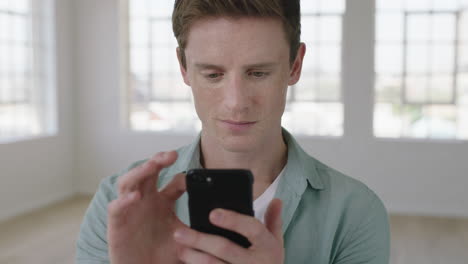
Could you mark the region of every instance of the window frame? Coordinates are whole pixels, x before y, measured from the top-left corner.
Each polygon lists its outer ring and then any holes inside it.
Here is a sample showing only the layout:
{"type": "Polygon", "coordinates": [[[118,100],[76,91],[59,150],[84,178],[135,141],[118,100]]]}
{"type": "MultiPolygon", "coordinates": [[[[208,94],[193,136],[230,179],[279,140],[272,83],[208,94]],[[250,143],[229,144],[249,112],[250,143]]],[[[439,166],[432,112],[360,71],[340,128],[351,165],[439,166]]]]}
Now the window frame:
{"type": "MultiPolygon", "coordinates": [[[[467,14],[468,6],[454,9],[434,9],[433,7],[420,10],[413,10],[409,11],[402,7],[395,9],[389,9],[384,11],[386,14],[394,12],[401,13],[404,19],[403,24],[402,41],[394,42],[394,46],[399,45],[403,51],[401,65],[402,69],[401,73],[398,77],[401,87],[399,94],[400,105],[403,107],[420,107],[424,108],[450,106],[454,106],[455,115],[459,118],[459,108],[465,108],[466,106],[458,103],[459,93],[458,79],[459,75],[465,73],[459,69],[458,55],[460,51],[460,25],[459,21],[463,13],[467,14]],[[430,97],[422,102],[412,101],[406,98],[407,92],[407,87],[406,82],[408,74],[407,67],[408,58],[407,54],[408,46],[408,14],[425,15],[455,14],[454,40],[448,46],[453,49],[453,71],[449,74],[452,77],[451,96],[450,100],[432,100],[430,97]]],[[[455,142],[467,142],[468,138],[460,137],[458,128],[460,124],[458,119],[455,123],[456,130],[453,137],[442,138],[438,138],[436,134],[432,134],[432,126],[427,128],[427,135],[423,137],[416,137],[408,134],[402,126],[398,137],[377,135],[377,130],[373,123],[372,128],[372,134],[375,139],[387,141],[418,142],[442,142],[446,143],[455,142]]],[[[373,48],[374,52],[374,56],[376,56],[379,45],[389,46],[389,40],[382,40],[377,37],[378,28],[377,24],[379,12],[383,12],[377,6],[379,0],[373,0],[375,17],[374,24],[374,43],[373,48]]],[[[388,72],[377,72],[377,60],[374,58],[374,85],[373,92],[378,93],[377,79],[390,76],[388,72]]],[[[376,113],[375,109],[378,104],[383,104],[398,105],[395,101],[379,99],[376,94],[373,103],[373,122],[376,122],[376,113]]],[[[442,74],[433,70],[429,70],[421,75],[429,81],[434,77],[442,74]]],[[[427,41],[429,48],[437,47],[439,44],[431,39],[427,41]]],[[[427,86],[425,90],[429,94],[432,90],[427,86]]],[[[431,118],[427,114],[423,114],[423,118],[431,118]]]]}
{"type": "MultiPolygon", "coordinates": [[[[0,144],[3,144],[36,138],[55,136],[58,132],[57,114],[56,59],[56,9],[56,4],[55,0],[28,0],[30,9],[28,13],[24,13],[1,9],[5,13],[26,17],[28,39],[24,40],[21,44],[16,44],[12,47],[22,46],[27,47],[27,51],[29,58],[27,62],[30,63],[30,67],[25,74],[27,77],[24,82],[28,84],[26,95],[23,100],[12,100],[0,101],[0,107],[4,107],[10,103],[27,106],[31,109],[31,116],[35,116],[37,127],[24,130],[18,130],[13,127],[4,127],[5,134],[0,136],[0,144]],[[9,131],[17,131],[14,133],[5,133],[9,131]]],[[[13,43],[18,41],[8,39],[7,42],[13,43]]]]}

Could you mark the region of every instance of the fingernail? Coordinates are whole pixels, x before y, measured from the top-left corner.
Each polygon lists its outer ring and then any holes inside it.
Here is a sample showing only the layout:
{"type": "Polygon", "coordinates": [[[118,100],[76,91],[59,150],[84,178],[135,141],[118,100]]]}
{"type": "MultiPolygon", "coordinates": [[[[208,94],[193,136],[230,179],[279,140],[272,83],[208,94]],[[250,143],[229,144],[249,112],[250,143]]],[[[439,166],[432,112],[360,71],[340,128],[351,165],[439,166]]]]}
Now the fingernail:
{"type": "Polygon", "coordinates": [[[179,229],[177,230],[176,230],[174,234],[174,238],[178,241],[183,241],[185,240],[187,236],[187,232],[185,230],[179,229]]]}
{"type": "Polygon", "coordinates": [[[217,223],[221,223],[222,219],[223,215],[222,217],[222,212],[219,210],[213,210],[210,215],[210,217],[211,221],[217,223]]]}

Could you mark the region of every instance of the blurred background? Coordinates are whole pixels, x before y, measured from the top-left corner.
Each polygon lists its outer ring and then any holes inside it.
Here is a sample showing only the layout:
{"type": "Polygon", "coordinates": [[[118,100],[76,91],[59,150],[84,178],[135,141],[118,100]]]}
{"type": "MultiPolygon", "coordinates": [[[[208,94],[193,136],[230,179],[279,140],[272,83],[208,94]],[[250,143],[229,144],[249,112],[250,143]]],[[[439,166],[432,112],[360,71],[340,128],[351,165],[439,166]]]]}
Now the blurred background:
{"type": "MultiPolygon", "coordinates": [[[[73,263],[75,241],[83,215],[101,180],[124,169],[133,162],[158,152],[177,148],[192,141],[201,127],[194,110],[190,89],[181,81],[175,51],[177,45],[171,29],[172,0],[0,0],[0,263],[73,263]]],[[[283,120],[284,127],[294,134],[307,152],[327,164],[365,183],[381,197],[391,216],[392,240],[391,264],[468,263],[468,108],[468,0],[302,0],[302,39],[308,45],[301,82],[289,89],[287,108],[283,120]]]]}

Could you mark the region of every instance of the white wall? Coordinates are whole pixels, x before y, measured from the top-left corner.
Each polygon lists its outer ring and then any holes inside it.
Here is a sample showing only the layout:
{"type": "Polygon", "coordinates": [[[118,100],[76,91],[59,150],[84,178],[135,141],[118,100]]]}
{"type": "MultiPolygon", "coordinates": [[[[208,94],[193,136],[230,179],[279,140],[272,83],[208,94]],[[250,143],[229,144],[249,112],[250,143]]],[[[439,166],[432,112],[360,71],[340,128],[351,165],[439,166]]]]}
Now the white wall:
{"type": "Polygon", "coordinates": [[[59,0],[56,7],[57,21],[57,76],[58,123],[59,133],[55,136],[35,139],[10,144],[0,145],[0,171],[1,175],[0,194],[0,221],[70,196],[76,192],[75,188],[74,161],[74,141],[75,134],[73,88],[73,55],[72,44],[73,34],[72,19],[73,15],[70,4],[70,0],[59,0]]]}
{"type": "Polygon", "coordinates": [[[184,136],[168,140],[152,134],[135,134],[120,128],[120,105],[119,66],[118,1],[112,0],[82,0],[76,2],[76,11],[79,18],[77,26],[76,44],[77,54],[77,98],[79,102],[77,150],[78,156],[78,172],[79,190],[84,193],[94,193],[101,178],[115,173],[125,168],[132,162],[146,157],[158,151],[173,148],[184,142],[189,142],[193,136],[184,136]]]}

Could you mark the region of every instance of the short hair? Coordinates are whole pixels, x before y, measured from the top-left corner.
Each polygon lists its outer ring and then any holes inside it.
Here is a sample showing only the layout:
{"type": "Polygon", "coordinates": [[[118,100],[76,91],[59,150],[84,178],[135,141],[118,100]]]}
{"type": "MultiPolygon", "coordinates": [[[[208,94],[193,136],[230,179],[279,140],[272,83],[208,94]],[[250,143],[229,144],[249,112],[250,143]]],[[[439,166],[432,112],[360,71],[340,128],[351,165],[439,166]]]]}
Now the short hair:
{"type": "Polygon", "coordinates": [[[179,46],[182,66],[186,68],[185,48],[186,48],[189,29],[197,20],[208,17],[221,17],[225,16],[234,18],[249,17],[278,18],[282,20],[286,38],[290,45],[290,60],[291,66],[295,59],[300,45],[301,25],[300,0],[176,0],[173,11],[172,20],[173,31],[179,46]]]}

